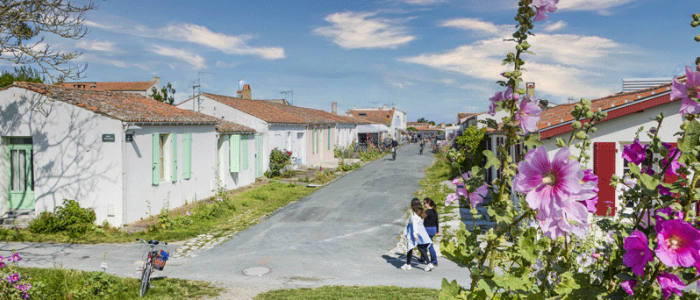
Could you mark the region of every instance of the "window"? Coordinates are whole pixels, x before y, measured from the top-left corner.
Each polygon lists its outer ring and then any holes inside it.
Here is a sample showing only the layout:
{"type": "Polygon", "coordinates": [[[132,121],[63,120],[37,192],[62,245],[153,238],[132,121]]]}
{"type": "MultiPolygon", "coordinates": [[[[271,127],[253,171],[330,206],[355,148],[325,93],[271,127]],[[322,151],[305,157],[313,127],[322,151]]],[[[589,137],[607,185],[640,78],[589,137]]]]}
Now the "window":
{"type": "Polygon", "coordinates": [[[331,148],[331,126],[328,126],[327,129],[328,130],[327,135],[327,150],[330,150],[331,148]]]}
{"type": "Polygon", "coordinates": [[[359,116],[367,116],[367,114],[365,113],[359,113],[359,116]]]}
{"type": "Polygon", "coordinates": [[[159,172],[160,176],[159,178],[160,180],[164,180],[166,175],[166,163],[165,165],[166,159],[166,150],[165,152],[166,147],[165,146],[168,138],[168,134],[160,134],[159,137],[159,172]]]}

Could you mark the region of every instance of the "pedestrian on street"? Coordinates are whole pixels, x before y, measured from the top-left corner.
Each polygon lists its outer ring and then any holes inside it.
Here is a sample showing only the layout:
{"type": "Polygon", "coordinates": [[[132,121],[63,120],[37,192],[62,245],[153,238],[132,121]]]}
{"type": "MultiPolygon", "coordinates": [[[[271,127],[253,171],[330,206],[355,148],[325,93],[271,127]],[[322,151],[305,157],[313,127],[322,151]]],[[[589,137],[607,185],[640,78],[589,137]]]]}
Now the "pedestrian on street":
{"type": "MultiPolygon", "coordinates": [[[[412,269],[411,265],[411,261],[414,247],[418,249],[422,257],[427,257],[426,249],[433,244],[423,224],[423,219],[427,216],[419,198],[413,198],[410,203],[411,207],[411,213],[408,224],[404,230],[403,234],[406,239],[408,252],[407,253],[407,263],[400,268],[403,270],[408,270],[412,269]]],[[[428,263],[424,270],[426,272],[431,271],[434,267],[432,263],[428,263]]]]}
{"type": "Polygon", "coordinates": [[[434,246],[434,242],[433,237],[439,233],[439,219],[438,214],[436,210],[436,206],[434,202],[431,198],[424,198],[424,204],[426,208],[426,217],[424,220],[424,226],[432,242],[428,248],[430,255],[431,259],[430,263],[434,266],[438,265],[436,253],[434,246]]]}

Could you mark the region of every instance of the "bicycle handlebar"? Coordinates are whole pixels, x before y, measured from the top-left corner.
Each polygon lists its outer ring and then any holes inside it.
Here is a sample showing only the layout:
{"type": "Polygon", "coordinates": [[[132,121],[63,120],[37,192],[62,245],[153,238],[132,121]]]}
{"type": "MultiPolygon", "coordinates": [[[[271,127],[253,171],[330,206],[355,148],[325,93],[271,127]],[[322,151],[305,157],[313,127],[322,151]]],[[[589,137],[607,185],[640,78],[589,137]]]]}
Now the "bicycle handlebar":
{"type": "Polygon", "coordinates": [[[151,245],[159,245],[161,243],[165,245],[167,245],[169,244],[165,242],[161,242],[156,240],[149,240],[147,243],[145,240],[141,239],[136,239],[136,241],[143,243],[145,243],[151,245]]]}

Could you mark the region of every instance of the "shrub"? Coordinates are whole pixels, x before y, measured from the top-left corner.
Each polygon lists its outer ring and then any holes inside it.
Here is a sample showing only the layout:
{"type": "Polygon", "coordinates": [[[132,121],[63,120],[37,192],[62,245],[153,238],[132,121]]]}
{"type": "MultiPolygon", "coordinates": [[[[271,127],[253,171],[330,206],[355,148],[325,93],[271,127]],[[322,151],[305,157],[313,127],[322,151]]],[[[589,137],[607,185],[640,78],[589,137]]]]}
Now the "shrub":
{"type": "Polygon", "coordinates": [[[276,148],[271,151],[270,157],[270,170],[265,175],[269,178],[280,176],[282,170],[292,162],[290,160],[291,156],[291,152],[282,150],[276,148]]]}
{"type": "Polygon", "coordinates": [[[35,233],[50,233],[67,232],[70,237],[77,237],[83,235],[90,229],[94,228],[94,224],[96,217],[94,210],[90,208],[81,208],[77,201],[64,199],[63,206],[56,207],[56,213],[46,212],[42,212],[39,217],[35,219],[30,223],[29,228],[30,232],[35,233]]]}

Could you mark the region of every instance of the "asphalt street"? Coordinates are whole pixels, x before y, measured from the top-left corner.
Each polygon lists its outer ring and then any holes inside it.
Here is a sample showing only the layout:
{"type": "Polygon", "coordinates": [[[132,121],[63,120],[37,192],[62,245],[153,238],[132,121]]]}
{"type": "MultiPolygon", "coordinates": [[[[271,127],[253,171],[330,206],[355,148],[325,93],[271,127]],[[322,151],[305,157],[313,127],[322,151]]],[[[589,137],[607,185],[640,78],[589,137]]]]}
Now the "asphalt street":
{"type": "MultiPolygon", "coordinates": [[[[180,258],[169,261],[164,271],[153,275],[210,281],[229,290],[220,299],[249,299],[259,292],[283,288],[314,287],[326,285],[390,285],[394,286],[440,288],[442,278],[455,279],[462,285],[469,284],[468,271],[445,259],[439,259],[439,266],[430,272],[423,272],[424,265],[413,262],[414,269],[406,271],[399,269],[406,261],[389,250],[395,247],[406,222],[410,199],[419,188],[419,181],[424,175],[424,169],[434,161],[430,152],[419,156],[417,144],[410,144],[399,148],[396,162],[387,155],[333,182],[304,198],[279,210],[262,222],[211,249],[199,251],[194,257],[180,258]],[[270,270],[259,276],[250,276],[243,273],[270,270]]],[[[0,255],[6,256],[12,248],[17,249],[23,256],[22,266],[50,267],[59,266],[72,269],[97,270],[107,254],[108,273],[126,277],[138,277],[144,246],[135,244],[109,244],[93,245],[14,243],[0,242],[0,255]]],[[[181,241],[170,246],[171,251],[182,245],[181,241]]]]}

